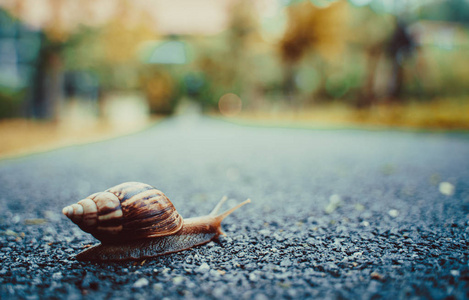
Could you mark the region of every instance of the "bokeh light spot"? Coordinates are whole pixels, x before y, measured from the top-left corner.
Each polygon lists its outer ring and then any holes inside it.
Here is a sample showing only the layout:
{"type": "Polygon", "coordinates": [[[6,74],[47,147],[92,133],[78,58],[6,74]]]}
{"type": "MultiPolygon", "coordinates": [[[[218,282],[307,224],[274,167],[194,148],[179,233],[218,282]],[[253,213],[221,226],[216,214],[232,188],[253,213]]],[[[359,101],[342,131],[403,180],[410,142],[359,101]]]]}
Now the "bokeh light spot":
{"type": "Polygon", "coordinates": [[[219,100],[218,105],[220,113],[225,116],[231,117],[236,115],[240,113],[242,108],[242,102],[240,98],[240,97],[235,94],[231,93],[227,93],[222,96],[219,100]]]}

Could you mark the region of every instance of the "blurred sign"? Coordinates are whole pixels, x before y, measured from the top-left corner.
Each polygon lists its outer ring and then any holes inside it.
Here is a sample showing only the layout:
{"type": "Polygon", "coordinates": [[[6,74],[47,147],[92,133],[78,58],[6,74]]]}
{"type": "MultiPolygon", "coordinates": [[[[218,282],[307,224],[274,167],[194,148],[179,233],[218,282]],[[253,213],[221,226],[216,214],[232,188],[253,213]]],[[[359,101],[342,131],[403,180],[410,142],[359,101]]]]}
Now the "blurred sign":
{"type": "Polygon", "coordinates": [[[187,47],[186,43],[179,41],[164,41],[160,42],[148,42],[144,45],[143,50],[142,58],[145,63],[154,64],[184,64],[188,62],[187,47]]]}

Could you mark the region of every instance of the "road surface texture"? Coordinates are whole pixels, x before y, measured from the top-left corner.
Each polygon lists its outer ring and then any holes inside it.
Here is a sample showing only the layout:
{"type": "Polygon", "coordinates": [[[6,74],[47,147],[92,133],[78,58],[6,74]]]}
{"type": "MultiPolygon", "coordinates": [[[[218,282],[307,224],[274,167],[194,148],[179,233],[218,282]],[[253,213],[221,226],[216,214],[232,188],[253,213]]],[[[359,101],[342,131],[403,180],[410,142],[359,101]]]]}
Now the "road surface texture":
{"type": "Polygon", "coordinates": [[[92,144],[71,147],[0,162],[0,299],[7,299],[153,298],[244,299],[298,299],[313,298],[336,299],[469,299],[468,233],[469,209],[469,135],[461,134],[360,130],[312,130],[246,127],[202,117],[168,119],[149,129],[136,134],[92,144]],[[86,245],[98,243],[91,235],[85,233],[61,214],[62,208],[91,194],[125,181],[142,181],[164,191],[184,218],[208,213],[223,195],[229,196],[226,209],[249,197],[253,201],[224,220],[223,228],[227,235],[218,243],[213,242],[186,251],[151,259],[114,263],[81,263],[74,258],[86,245]]]}

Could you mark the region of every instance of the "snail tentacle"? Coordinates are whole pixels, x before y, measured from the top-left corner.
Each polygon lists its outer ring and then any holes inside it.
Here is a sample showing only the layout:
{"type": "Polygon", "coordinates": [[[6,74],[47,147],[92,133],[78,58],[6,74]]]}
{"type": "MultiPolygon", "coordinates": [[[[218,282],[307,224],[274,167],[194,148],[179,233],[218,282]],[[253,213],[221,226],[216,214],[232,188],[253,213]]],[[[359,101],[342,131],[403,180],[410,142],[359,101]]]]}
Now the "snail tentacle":
{"type": "Polygon", "coordinates": [[[228,200],[228,197],[227,196],[223,196],[222,198],[210,213],[209,215],[216,216],[219,211],[224,203],[228,200]]]}

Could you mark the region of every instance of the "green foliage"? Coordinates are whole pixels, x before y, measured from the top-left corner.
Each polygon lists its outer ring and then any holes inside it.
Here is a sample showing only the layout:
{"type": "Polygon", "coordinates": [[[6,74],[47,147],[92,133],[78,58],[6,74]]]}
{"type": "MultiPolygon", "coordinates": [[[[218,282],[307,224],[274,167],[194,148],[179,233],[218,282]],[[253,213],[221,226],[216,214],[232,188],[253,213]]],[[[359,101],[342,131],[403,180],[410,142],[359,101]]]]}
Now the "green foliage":
{"type": "Polygon", "coordinates": [[[9,90],[0,89],[0,119],[7,118],[15,117],[19,117],[21,114],[22,105],[22,101],[24,96],[24,92],[12,92],[9,90]]]}
{"type": "Polygon", "coordinates": [[[421,8],[418,15],[419,19],[430,20],[445,21],[458,22],[462,23],[469,24],[469,2],[465,0],[449,0],[445,1],[431,1],[434,3],[429,3],[421,8]]]}
{"type": "MultiPolygon", "coordinates": [[[[158,113],[172,113],[181,98],[190,98],[206,110],[217,110],[220,97],[230,93],[236,94],[243,101],[243,109],[258,105],[275,105],[277,101],[300,107],[318,101],[339,101],[356,104],[366,97],[373,98],[368,104],[388,97],[393,74],[393,64],[398,60],[404,72],[401,99],[468,95],[469,91],[469,74],[467,52],[469,48],[469,31],[453,21],[468,23],[467,1],[461,0],[442,1],[416,5],[418,9],[409,10],[407,28],[422,40],[415,39],[416,49],[398,58],[388,55],[389,44],[396,28],[397,10],[389,10],[385,1],[375,0],[364,6],[352,5],[360,1],[294,0],[278,8],[277,15],[269,20],[289,20],[282,36],[266,37],[262,24],[270,24],[262,20],[252,1],[237,1],[232,8],[226,31],[212,36],[160,36],[149,28],[153,19],[142,17],[136,21],[123,11],[123,15],[95,28],[79,26],[61,39],[44,39],[41,50],[59,55],[61,71],[83,71],[97,76],[102,94],[116,90],[141,90],[146,96],[152,111],[158,113]],[[146,63],[139,59],[140,47],[149,42],[157,43],[169,39],[179,41],[190,48],[187,62],[178,64],[146,63]],[[434,22],[434,20],[444,20],[453,22],[434,22]],[[421,19],[432,20],[426,23],[421,19]],[[127,16],[131,22],[124,21],[127,16]]],[[[12,84],[0,91],[0,115],[13,115],[20,111],[24,93],[12,93],[12,84]]],[[[34,41],[18,43],[25,57],[35,54],[34,41]]],[[[9,30],[17,25],[7,22],[0,31],[10,39],[9,30]]]]}

